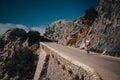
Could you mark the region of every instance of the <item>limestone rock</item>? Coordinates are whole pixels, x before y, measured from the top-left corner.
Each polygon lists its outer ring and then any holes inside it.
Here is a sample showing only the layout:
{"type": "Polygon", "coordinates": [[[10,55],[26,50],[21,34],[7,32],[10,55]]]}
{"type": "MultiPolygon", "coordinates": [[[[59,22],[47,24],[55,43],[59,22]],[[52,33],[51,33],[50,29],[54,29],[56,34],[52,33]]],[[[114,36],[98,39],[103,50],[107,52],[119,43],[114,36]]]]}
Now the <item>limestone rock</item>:
{"type": "Polygon", "coordinates": [[[48,28],[46,28],[45,34],[44,34],[46,38],[50,39],[59,43],[64,45],[76,47],[80,48],[84,48],[84,43],[86,39],[90,39],[91,40],[91,44],[90,48],[92,48],[89,50],[100,53],[104,52],[104,54],[107,54],[115,56],[120,56],[120,21],[120,0],[100,0],[100,2],[96,9],[96,11],[92,8],[91,8],[87,10],[85,15],[80,17],[77,19],[73,21],[61,20],[53,22],[48,28]],[[87,15],[91,14],[90,15],[90,16],[87,15]]]}
{"type": "Polygon", "coordinates": [[[120,44],[120,3],[119,5],[120,1],[118,0],[100,0],[100,2],[97,8],[98,13],[99,15],[97,19],[95,20],[93,25],[92,26],[92,30],[90,35],[89,36],[91,37],[91,41],[92,43],[91,48],[101,52],[105,52],[111,55],[117,56],[120,55],[120,46],[119,48],[120,44]]]}

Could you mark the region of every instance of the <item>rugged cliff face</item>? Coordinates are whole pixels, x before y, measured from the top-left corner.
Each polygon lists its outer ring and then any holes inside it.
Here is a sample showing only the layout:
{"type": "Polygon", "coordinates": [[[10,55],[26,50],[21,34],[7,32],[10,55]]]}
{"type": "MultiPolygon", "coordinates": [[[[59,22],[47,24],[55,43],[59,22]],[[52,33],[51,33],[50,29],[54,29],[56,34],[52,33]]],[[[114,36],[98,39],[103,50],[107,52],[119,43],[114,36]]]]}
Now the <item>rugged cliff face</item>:
{"type": "Polygon", "coordinates": [[[94,51],[100,53],[104,53],[116,56],[120,55],[120,36],[120,4],[119,6],[120,1],[118,0],[100,0],[100,2],[96,9],[98,11],[96,11],[92,8],[86,10],[86,14],[83,16],[73,21],[61,20],[53,22],[48,28],[46,28],[45,34],[46,38],[50,39],[54,41],[56,41],[61,44],[66,45],[82,48],[86,47],[84,43],[86,39],[90,39],[91,40],[91,44],[90,48],[92,48],[89,50],[94,51]]]}
{"type": "Polygon", "coordinates": [[[39,41],[43,40],[43,38],[44,37],[40,36],[40,33],[36,31],[29,31],[28,34],[25,30],[17,28],[13,28],[15,29],[10,29],[5,32],[0,38],[0,80],[24,80],[28,79],[32,80],[33,78],[36,67],[37,63],[36,65],[37,58],[37,54],[35,54],[37,50],[39,47],[39,41]],[[33,35],[35,36],[32,36],[33,35]]]}
{"type": "MultiPolygon", "coordinates": [[[[77,32],[79,30],[82,28],[83,28],[84,25],[80,23],[81,24],[76,23],[72,21],[62,20],[58,20],[60,21],[56,21],[54,22],[47,28],[46,29],[44,36],[52,40],[53,41],[55,41],[59,43],[60,44],[66,45],[70,44],[73,45],[73,44],[69,42],[74,36],[77,32]]],[[[75,40],[74,40],[73,41],[77,41],[75,40]]],[[[76,42],[72,42],[74,43],[76,42]]]]}
{"type": "Polygon", "coordinates": [[[49,39],[53,41],[55,41],[59,43],[59,44],[68,45],[66,46],[80,47],[83,40],[87,35],[90,29],[91,29],[90,27],[95,19],[98,15],[97,11],[93,8],[92,7],[90,8],[87,10],[86,9],[85,15],[80,17],[77,19],[73,21],[63,20],[59,20],[54,22],[47,28],[46,29],[44,36],[49,39]]]}
{"type": "Polygon", "coordinates": [[[120,3],[119,5],[120,1],[120,0],[100,0],[100,4],[98,5],[97,10],[99,15],[97,19],[94,22],[92,26],[91,33],[92,34],[89,34],[92,43],[91,48],[92,49],[96,51],[101,51],[99,52],[107,53],[111,55],[120,55],[120,3]]]}

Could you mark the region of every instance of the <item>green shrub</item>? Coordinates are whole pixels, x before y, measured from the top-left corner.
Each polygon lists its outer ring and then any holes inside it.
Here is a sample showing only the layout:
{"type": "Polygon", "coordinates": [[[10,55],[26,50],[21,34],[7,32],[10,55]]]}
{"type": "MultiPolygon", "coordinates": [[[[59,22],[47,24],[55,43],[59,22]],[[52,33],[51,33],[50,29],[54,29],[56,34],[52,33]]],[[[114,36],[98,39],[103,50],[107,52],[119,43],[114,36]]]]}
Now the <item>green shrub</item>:
{"type": "Polygon", "coordinates": [[[94,9],[96,8],[90,7],[92,8],[87,9],[85,12],[84,18],[90,22],[88,22],[90,26],[98,15],[98,12],[94,9]]]}
{"type": "Polygon", "coordinates": [[[94,48],[90,48],[90,51],[98,53],[102,53],[104,51],[100,50],[94,48]]]}
{"type": "Polygon", "coordinates": [[[9,29],[7,32],[10,32],[9,34],[9,36],[8,36],[11,41],[14,41],[17,40],[18,38],[21,38],[22,41],[24,41],[26,39],[26,31],[22,29],[19,29],[19,28],[9,29]],[[11,32],[10,32],[11,31],[11,32]]]}
{"type": "Polygon", "coordinates": [[[27,33],[29,46],[30,46],[39,41],[40,39],[40,33],[37,31],[30,31],[27,33]]]}
{"type": "MultiPolygon", "coordinates": [[[[34,65],[34,61],[37,60],[37,56],[29,50],[26,48],[22,48],[24,49],[20,49],[20,50],[15,52],[12,57],[10,61],[8,63],[7,62],[5,67],[8,72],[8,75],[11,77],[15,77],[13,76],[19,75],[21,77],[27,77],[28,74],[30,78],[31,76],[30,77],[31,73],[33,73],[35,70],[36,65],[34,65]]],[[[32,76],[33,78],[33,75],[32,76]]]]}

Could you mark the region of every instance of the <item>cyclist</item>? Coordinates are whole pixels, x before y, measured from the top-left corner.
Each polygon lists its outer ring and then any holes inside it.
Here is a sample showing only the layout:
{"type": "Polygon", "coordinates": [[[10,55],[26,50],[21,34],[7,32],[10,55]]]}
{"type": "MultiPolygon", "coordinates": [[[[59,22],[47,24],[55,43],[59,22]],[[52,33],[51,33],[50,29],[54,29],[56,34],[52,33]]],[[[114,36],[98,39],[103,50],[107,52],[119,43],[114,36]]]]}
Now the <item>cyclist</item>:
{"type": "Polygon", "coordinates": [[[85,44],[87,49],[87,53],[91,52],[89,51],[90,45],[90,40],[86,40],[86,43],[85,44]]]}

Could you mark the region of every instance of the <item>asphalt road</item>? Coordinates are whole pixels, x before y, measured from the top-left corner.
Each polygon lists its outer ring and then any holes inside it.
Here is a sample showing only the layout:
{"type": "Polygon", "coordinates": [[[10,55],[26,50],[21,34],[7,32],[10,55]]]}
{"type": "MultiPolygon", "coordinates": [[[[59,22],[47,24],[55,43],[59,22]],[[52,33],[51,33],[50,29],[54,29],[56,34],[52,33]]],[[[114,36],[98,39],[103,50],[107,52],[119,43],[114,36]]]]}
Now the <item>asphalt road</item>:
{"type": "Polygon", "coordinates": [[[69,56],[69,57],[82,63],[92,68],[100,75],[103,80],[120,80],[120,59],[118,58],[111,57],[107,56],[100,55],[92,52],[89,53],[91,54],[87,54],[87,52],[83,50],[81,50],[77,48],[68,47],[64,46],[54,43],[44,43],[51,47],[60,52],[60,53],[66,55],[64,56],[69,56]]]}

